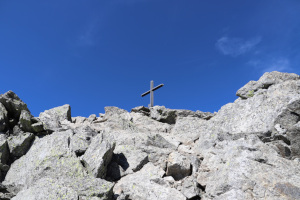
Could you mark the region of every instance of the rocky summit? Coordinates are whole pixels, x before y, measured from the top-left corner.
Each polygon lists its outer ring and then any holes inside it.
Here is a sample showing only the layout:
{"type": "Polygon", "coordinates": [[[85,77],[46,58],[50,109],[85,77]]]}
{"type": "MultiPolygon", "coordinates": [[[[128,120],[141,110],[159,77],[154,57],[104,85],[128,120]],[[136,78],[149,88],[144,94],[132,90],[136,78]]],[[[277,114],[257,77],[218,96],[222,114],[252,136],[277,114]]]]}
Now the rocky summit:
{"type": "Polygon", "coordinates": [[[238,98],[232,103],[226,104],[216,113],[170,109],[160,106],[148,108],[142,106],[134,108],[130,112],[116,107],[105,107],[105,114],[91,115],[87,118],[83,117],[72,117],[70,105],[65,105],[44,111],[37,117],[32,116],[26,104],[12,90],[0,96],[0,199],[25,200],[154,200],[228,200],[267,199],[271,200],[300,199],[300,75],[276,72],[265,73],[258,81],[251,81],[236,92],[238,98]]]}

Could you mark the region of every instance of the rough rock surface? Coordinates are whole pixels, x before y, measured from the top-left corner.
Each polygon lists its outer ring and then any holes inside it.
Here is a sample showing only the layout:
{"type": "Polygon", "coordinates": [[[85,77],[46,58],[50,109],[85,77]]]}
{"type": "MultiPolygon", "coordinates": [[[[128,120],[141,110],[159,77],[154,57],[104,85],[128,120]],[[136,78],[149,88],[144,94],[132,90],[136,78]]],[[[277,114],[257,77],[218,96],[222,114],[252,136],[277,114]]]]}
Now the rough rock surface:
{"type": "MultiPolygon", "coordinates": [[[[145,165],[142,169],[134,174],[128,175],[123,178],[118,182],[114,188],[114,190],[116,197],[120,197],[125,196],[129,199],[159,199],[163,200],[174,199],[182,200],[186,199],[184,195],[180,192],[171,187],[164,181],[162,177],[165,172],[161,168],[154,166],[151,162],[150,164],[145,165]]],[[[121,197],[117,199],[122,199],[121,197]]]]}
{"type": "Polygon", "coordinates": [[[66,105],[68,104],[47,110],[41,113],[40,112],[39,118],[44,124],[46,129],[50,130],[54,130],[53,131],[58,129],[61,128],[61,122],[64,120],[71,121],[71,110],[70,105],[66,105]]]}
{"type": "Polygon", "coordinates": [[[192,170],[191,168],[191,164],[188,158],[186,157],[177,152],[172,152],[169,156],[167,166],[166,176],[172,176],[175,180],[179,180],[187,176],[191,175],[192,170]]]}
{"type": "Polygon", "coordinates": [[[23,109],[29,111],[26,104],[13,92],[11,91],[9,91],[4,94],[1,94],[0,97],[0,101],[4,106],[8,112],[8,117],[10,118],[19,119],[20,115],[23,109]]]}
{"type": "Polygon", "coordinates": [[[7,115],[7,111],[3,104],[1,102],[0,105],[0,131],[4,131],[6,128],[8,120],[7,115]]]}
{"type": "Polygon", "coordinates": [[[256,92],[261,89],[267,89],[271,86],[275,84],[281,83],[290,80],[299,80],[300,78],[300,76],[296,74],[281,73],[279,72],[273,71],[275,72],[266,73],[257,81],[251,81],[248,83],[243,87],[237,91],[236,95],[244,99],[250,98],[253,97],[256,92]]]}
{"type": "Polygon", "coordinates": [[[107,170],[107,166],[111,160],[115,146],[115,143],[112,144],[106,141],[102,141],[102,137],[99,133],[99,135],[95,136],[92,141],[84,155],[82,156],[82,160],[84,163],[84,165],[94,177],[99,178],[105,178],[107,170]]]}
{"type": "Polygon", "coordinates": [[[10,155],[16,158],[18,158],[26,154],[31,145],[31,143],[34,139],[34,134],[32,133],[22,133],[22,134],[15,136],[9,137],[8,140],[7,140],[10,153],[10,155]]]}
{"type": "Polygon", "coordinates": [[[23,131],[28,132],[36,133],[43,132],[44,130],[44,128],[43,123],[36,118],[33,117],[30,112],[26,110],[22,110],[21,113],[19,121],[20,127],[23,131]]]}
{"type": "Polygon", "coordinates": [[[38,118],[32,116],[27,106],[17,95],[10,91],[0,96],[0,199],[27,200],[53,199],[100,200],[152,200],[165,199],[200,200],[248,199],[263,200],[300,199],[300,79],[298,75],[278,72],[265,73],[258,81],[251,81],[237,91],[238,99],[225,105],[216,113],[171,109],[159,105],[149,109],[142,106],[134,108],[130,112],[116,107],[105,107],[105,112],[97,117],[94,113],[88,117],[71,117],[71,110],[69,104],[42,112],[38,118]]]}
{"type": "Polygon", "coordinates": [[[97,133],[92,129],[88,126],[81,126],[74,129],[74,134],[71,138],[70,145],[71,148],[78,156],[83,155],[89,146],[93,137],[97,135],[97,133]]]}

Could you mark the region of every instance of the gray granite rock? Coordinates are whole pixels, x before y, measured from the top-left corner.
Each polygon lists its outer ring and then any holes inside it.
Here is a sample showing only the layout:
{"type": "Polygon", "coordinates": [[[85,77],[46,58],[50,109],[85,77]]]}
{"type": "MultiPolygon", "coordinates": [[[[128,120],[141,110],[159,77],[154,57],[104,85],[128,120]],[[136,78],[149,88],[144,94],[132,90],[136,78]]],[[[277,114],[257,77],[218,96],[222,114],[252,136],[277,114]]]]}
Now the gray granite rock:
{"type": "Polygon", "coordinates": [[[290,73],[283,73],[275,71],[273,72],[267,72],[257,81],[251,81],[237,91],[236,95],[244,99],[250,98],[254,96],[258,90],[263,89],[267,89],[271,86],[280,83],[290,80],[298,80],[300,79],[299,75],[290,73]]]}
{"type": "Polygon", "coordinates": [[[2,103],[0,103],[0,132],[5,131],[7,127],[8,123],[8,119],[7,114],[8,114],[6,109],[2,103]]]}
{"type": "Polygon", "coordinates": [[[21,113],[19,120],[20,127],[24,132],[28,132],[37,133],[45,131],[44,128],[43,123],[37,119],[32,116],[30,112],[26,110],[22,110],[21,113]]]}
{"type": "Polygon", "coordinates": [[[89,175],[87,170],[73,152],[69,148],[70,137],[73,135],[73,131],[65,131],[63,132],[54,132],[53,134],[45,136],[41,138],[36,137],[35,141],[27,153],[12,164],[3,182],[9,192],[17,194],[16,199],[21,199],[26,197],[28,199],[37,199],[49,195],[55,199],[61,197],[67,190],[71,196],[75,195],[77,199],[81,196],[90,196],[103,197],[103,199],[112,199],[112,189],[114,184],[106,181],[102,179],[98,179],[89,175]],[[42,193],[37,193],[37,189],[42,193]]]}
{"type": "Polygon", "coordinates": [[[23,133],[16,136],[10,136],[7,140],[10,154],[15,158],[18,158],[26,154],[27,150],[28,151],[31,146],[31,144],[35,138],[34,134],[32,133],[23,133]]]}
{"type": "Polygon", "coordinates": [[[166,175],[168,176],[172,176],[175,180],[179,180],[187,176],[191,175],[192,171],[191,163],[189,159],[185,156],[177,152],[173,152],[169,155],[168,159],[166,175]]]}
{"type": "Polygon", "coordinates": [[[82,126],[75,128],[74,131],[75,134],[71,137],[70,146],[70,147],[77,155],[81,155],[84,154],[91,142],[92,138],[96,136],[97,134],[94,130],[89,127],[91,126],[83,125],[82,126]]]}
{"type": "Polygon", "coordinates": [[[90,174],[97,178],[105,178],[107,170],[107,167],[111,160],[115,146],[115,142],[110,143],[102,139],[102,135],[99,134],[93,138],[91,143],[81,159],[84,163],[84,165],[88,170],[90,174]]]}
{"type": "Polygon", "coordinates": [[[165,123],[171,124],[175,124],[176,123],[177,113],[176,115],[176,110],[168,109],[167,109],[163,106],[155,106],[150,108],[150,114],[151,118],[152,118],[158,121],[165,123]]]}
{"type": "MultiPolygon", "coordinates": [[[[275,121],[282,115],[284,116],[288,105],[293,104],[293,100],[300,95],[300,80],[287,80],[287,81],[276,84],[264,91],[259,91],[251,98],[245,99],[247,100],[238,99],[233,103],[229,103],[224,106],[218,111],[217,115],[212,118],[209,122],[208,132],[215,133],[228,133],[232,134],[243,133],[249,133],[260,132],[264,133],[269,131],[273,131],[276,124],[280,123],[275,121]]],[[[285,121],[283,119],[281,122],[285,121]]]]}
{"type": "Polygon", "coordinates": [[[11,91],[9,91],[4,94],[1,94],[0,97],[0,103],[2,103],[6,109],[8,113],[8,117],[10,118],[19,119],[20,115],[22,110],[26,110],[29,111],[26,104],[13,92],[11,91]]]}
{"type": "Polygon", "coordinates": [[[206,156],[201,164],[198,174],[197,180],[199,184],[205,188],[205,199],[260,199],[290,199],[291,196],[286,196],[277,192],[275,185],[288,182],[295,187],[299,187],[300,181],[299,177],[300,173],[299,165],[294,161],[288,160],[279,156],[274,149],[265,144],[255,135],[250,135],[247,137],[232,141],[224,141],[216,143],[216,148],[211,151],[211,153],[206,156]]]}
{"type": "Polygon", "coordinates": [[[130,111],[132,112],[141,113],[147,116],[151,115],[150,114],[150,109],[146,107],[142,106],[139,106],[134,108],[130,111]]]}
{"type": "Polygon", "coordinates": [[[195,178],[191,176],[186,178],[185,177],[182,181],[178,181],[176,184],[176,189],[180,191],[187,199],[196,199],[196,198],[200,199],[201,197],[201,190],[198,186],[198,184],[195,178]]]}
{"type": "Polygon", "coordinates": [[[185,196],[180,192],[175,189],[170,187],[162,178],[164,171],[158,167],[154,166],[152,163],[148,163],[139,171],[133,174],[128,175],[123,178],[116,184],[114,188],[114,192],[116,196],[127,196],[128,199],[139,199],[158,200],[156,199],[165,200],[173,199],[180,200],[186,200],[185,196]]]}
{"type": "Polygon", "coordinates": [[[71,109],[70,105],[67,104],[65,105],[53,108],[49,110],[43,111],[45,112],[40,113],[39,118],[39,120],[43,122],[45,129],[49,130],[53,130],[53,131],[58,129],[61,128],[61,123],[63,120],[72,121],[71,116],[71,109]]]}
{"type": "Polygon", "coordinates": [[[3,180],[7,171],[8,171],[9,167],[7,164],[8,164],[9,158],[9,150],[7,141],[7,137],[4,134],[0,134],[0,180],[3,180]]]}
{"type": "Polygon", "coordinates": [[[0,163],[4,164],[8,164],[7,163],[9,156],[9,150],[7,140],[7,136],[3,134],[0,134],[0,163]]]}
{"type": "Polygon", "coordinates": [[[139,171],[143,166],[149,162],[148,158],[148,154],[139,149],[138,150],[135,146],[129,145],[119,145],[115,148],[112,162],[108,167],[108,173],[106,179],[112,180],[114,181],[118,180],[122,177],[135,172],[139,171]]]}

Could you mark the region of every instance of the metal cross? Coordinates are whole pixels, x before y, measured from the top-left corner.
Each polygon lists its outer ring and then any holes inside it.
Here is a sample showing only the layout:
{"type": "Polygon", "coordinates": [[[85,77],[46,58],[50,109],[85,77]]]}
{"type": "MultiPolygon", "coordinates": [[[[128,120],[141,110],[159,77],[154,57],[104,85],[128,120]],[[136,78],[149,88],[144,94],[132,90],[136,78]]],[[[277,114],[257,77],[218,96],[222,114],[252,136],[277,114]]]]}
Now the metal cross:
{"type": "Polygon", "coordinates": [[[154,88],[153,87],[154,84],[153,79],[150,83],[150,90],[146,92],[141,95],[143,97],[150,93],[150,104],[147,106],[152,107],[153,107],[154,101],[154,96],[153,92],[158,89],[162,87],[163,86],[165,85],[163,84],[161,84],[157,86],[154,88]]]}

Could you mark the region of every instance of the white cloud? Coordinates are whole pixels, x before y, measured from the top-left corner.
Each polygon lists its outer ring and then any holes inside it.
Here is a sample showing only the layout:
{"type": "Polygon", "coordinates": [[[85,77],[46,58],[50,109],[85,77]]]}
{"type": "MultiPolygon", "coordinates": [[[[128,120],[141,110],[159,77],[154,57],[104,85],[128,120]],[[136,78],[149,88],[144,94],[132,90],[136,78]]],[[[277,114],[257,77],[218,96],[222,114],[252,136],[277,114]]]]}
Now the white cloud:
{"type": "Polygon", "coordinates": [[[240,38],[236,38],[222,37],[216,42],[216,46],[219,51],[225,55],[229,55],[235,57],[246,53],[253,49],[253,48],[261,42],[261,37],[257,37],[247,40],[242,39],[240,38]]]}
{"type": "Polygon", "coordinates": [[[99,33],[99,27],[98,29],[99,24],[97,20],[92,20],[94,21],[91,21],[79,35],[77,39],[77,45],[82,46],[91,46],[96,45],[97,40],[96,42],[98,31],[99,33]]]}
{"type": "Polygon", "coordinates": [[[286,58],[280,57],[282,58],[273,58],[269,60],[261,61],[263,60],[251,60],[248,64],[254,67],[258,70],[259,70],[264,73],[265,72],[278,71],[283,72],[287,72],[292,70],[292,69],[290,65],[290,60],[286,58]]]}
{"type": "Polygon", "coordinates": [[[269,65],[265,70],[265,72],[275,71],[279,71],[283,72],[291,70],[290,63],[291,62],[287,59],[284,58],[280,59],[279,59],[269,65]]]}

